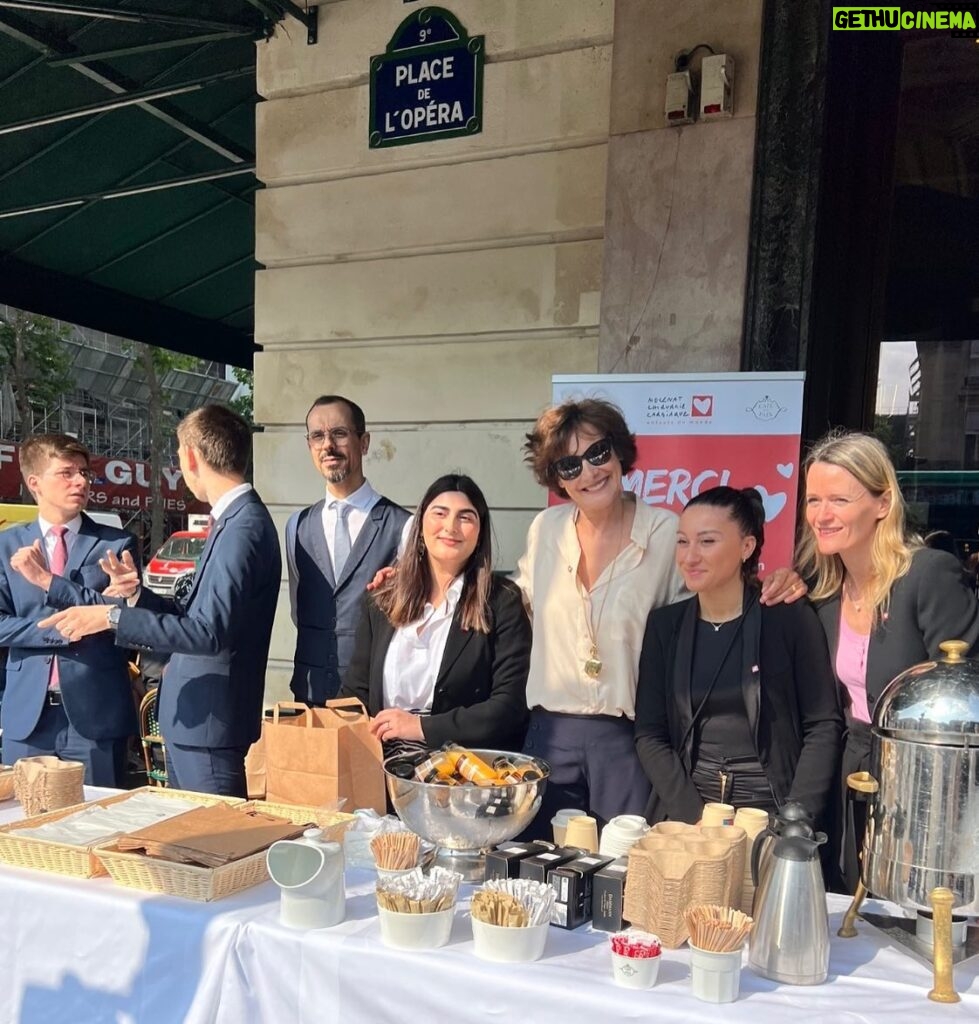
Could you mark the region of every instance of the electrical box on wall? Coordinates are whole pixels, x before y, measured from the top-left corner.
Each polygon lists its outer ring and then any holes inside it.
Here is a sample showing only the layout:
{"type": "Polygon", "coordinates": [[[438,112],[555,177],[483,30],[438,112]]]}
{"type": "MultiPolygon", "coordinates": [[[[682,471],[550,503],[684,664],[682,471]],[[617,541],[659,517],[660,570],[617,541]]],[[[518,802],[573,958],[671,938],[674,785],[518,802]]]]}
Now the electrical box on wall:
{"type": "Polygon", "coordinates": [[[707,120],[730,117],[733,113],[734,73],[734,58],[727,54],[717,54],[704,57],[701,66],[700,119],[707,120]]]}
{"type": "Polygon", "coordinates": [[[670,74],[667,79],[665,106],[665,120],[667,126],[690,124],[694,121],[693,113],[692,84],[689,71],[683,71],[670,74]]]}

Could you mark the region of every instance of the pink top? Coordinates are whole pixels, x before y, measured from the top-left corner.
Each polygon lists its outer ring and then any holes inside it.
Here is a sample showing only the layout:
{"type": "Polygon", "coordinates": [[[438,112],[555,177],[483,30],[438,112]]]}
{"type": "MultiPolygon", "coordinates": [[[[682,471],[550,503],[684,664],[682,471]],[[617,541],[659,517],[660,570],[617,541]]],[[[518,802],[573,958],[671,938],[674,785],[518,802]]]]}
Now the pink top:
{"type": "Polygon", "coordinates": [[[851,713],[854,719],[867,723],[871,721],[866,688],[866,665],[870,636],[858,633],[849,626],[841,612],[839,630],[839,640],[836,655],[836,674],[850,695],[851,701],[851,713]]]}

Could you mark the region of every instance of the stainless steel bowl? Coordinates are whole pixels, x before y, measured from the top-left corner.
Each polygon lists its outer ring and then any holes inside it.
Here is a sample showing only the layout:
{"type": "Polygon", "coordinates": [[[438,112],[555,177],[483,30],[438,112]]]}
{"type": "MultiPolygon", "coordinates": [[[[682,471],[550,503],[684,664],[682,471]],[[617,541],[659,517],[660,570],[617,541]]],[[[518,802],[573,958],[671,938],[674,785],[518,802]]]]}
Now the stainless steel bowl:
{"type": "Polygon", "coordinates": [[[534,757],[503,751],[477,749],[472,752],[489,763],[503,755],[516,766],[533,765],[541,771],[541,780],[486,787],[471,785],[453,787],[401,778],[388,772],[388,763],[404,759],[394,756],[384,762],[388,794],[395,811],[410,830],[444,849],[473,854],[489,849],[519,834],[533,819],[539,809],[549,773],[549,766],[534,757]]]}

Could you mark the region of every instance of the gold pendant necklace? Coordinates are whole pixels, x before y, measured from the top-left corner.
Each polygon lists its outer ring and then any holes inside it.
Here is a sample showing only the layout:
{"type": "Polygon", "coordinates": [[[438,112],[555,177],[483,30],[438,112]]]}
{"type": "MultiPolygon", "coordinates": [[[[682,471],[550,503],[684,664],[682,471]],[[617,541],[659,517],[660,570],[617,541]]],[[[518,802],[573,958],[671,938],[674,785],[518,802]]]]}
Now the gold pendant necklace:
{"type": "Polygon", "coordinates": [[[623,509],[616,552],[610,564],[609,578],[602,598],[594,628],[592,628],[590,612],[590,602],[586,599],[587,595],[583,593],[581,598],[590,647],[589,657],[583,662],[583,672],[591,679],[598,679],[604,665],[598,654],[598,634],[606,601],[614,578],[617,560],[621,552],[624,529],[627,513],[623,500],[623,509]]]}

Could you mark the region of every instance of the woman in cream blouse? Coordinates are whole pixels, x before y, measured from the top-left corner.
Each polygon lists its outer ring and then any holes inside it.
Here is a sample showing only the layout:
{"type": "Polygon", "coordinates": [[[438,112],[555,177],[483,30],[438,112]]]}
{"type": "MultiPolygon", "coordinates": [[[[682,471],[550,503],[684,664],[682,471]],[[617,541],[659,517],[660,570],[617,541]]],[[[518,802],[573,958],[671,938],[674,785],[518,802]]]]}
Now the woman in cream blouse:
{"type": "MultiPolygon", "coordinates": [[[[524,451],[538,481],[569,503],[548,508],[533,520],[516,576],[534,625],[527,693],[531,721],[524,751],[544,759],[552,768],[543,804],[527,836],[546,836],[554,811],[565,807],[584,808],[602,823],[621,813],[644,814],[651,789],[635,751],[633,726],[639,657],[648,612],[687,596],[674,561],[677,516],[646,504],[622,489],[622,477],[635,466],[636,442],[619,409],[606,401],[585,398],[545,410],[529,435],[524,451]]],[[[804,596],[805,588],[795,574],[782,569],[768,578],[761,599],[766,602],[804,596]]]]}

